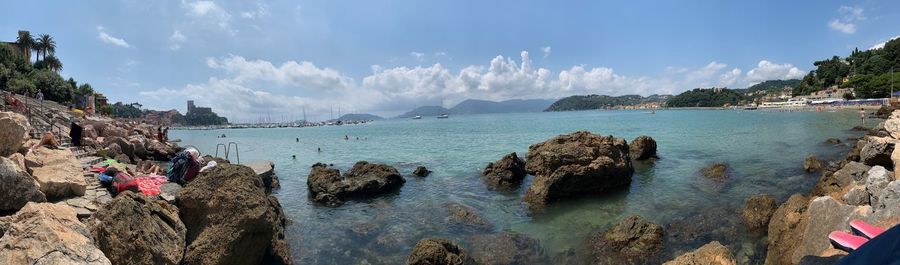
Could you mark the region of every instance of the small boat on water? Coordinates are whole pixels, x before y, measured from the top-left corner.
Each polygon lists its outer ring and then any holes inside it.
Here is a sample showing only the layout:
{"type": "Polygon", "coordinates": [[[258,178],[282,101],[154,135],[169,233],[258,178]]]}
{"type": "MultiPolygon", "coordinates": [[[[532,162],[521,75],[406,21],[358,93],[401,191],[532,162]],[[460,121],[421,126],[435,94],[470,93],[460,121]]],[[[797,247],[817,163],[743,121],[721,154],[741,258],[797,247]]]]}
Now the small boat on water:
{"type": "Polygon", "coordinates": [[[412,118],[412,119],[417,120],[423,118],[421,116],[417,115],[413,117],[412,118]]]}
{"type": "Polygon", "coordinates": [[[436,117],[439,119],[444,119],[449,118],[449,115],[445,113],[446,114],[442,114],[436,117]]]}

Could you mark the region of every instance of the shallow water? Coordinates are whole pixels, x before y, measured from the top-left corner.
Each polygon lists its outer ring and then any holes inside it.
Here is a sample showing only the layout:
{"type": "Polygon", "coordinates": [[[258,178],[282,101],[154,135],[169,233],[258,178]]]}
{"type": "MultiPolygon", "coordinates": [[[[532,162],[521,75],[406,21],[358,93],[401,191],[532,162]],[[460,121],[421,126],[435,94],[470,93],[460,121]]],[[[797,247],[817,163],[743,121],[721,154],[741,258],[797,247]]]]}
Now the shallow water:
{"type": "MultiPolygon", "coordinates": [[[[733,222],[748,196],[767,193],[782,201],[791,194],[808,190],[818,178],[818,174],[804,174],[801,163],[808,153],[830,160],[840,158],[849,148],[847,143],[837,146],[823,144],[826,138],[846,139],[859,134],[848,130],[859,122],[853,112],[836,113],[692,110],[664,110],[652,115],[642,111],[600,111],[453,116],[449,119],[389,120],[360,125],[302,128],[195,131],[172,131],[170,137],[183,139],[183,145],[195,145],[205,154],[214,154],[217,143],[235,142],[239,144],[241,161],[274,160],[282,187],[276,195],[293,223],[288,229],[295,259],[305,264],[399,264],[419,239],[427,237],[447,237],[467,245],[472,235],[480,232],[447,224],[444,203],[457,202],[473,207],[492,223],[495,231],[512,230],[536,238],[551,256],[570,248],[576,248],[587,233],[608,227],[625,216],[637,214],[661,224],[667,224],[710,213],[725,212],[722,222],[733,222]],[[600,134],[610,134],[630,140],[639,135],[649,135],[656,139],[661,159],[653,163],[637,163],[631,187],[597,198],[586,198],[553,204],[545,214],[529,216],[520,199],[531,180],[531,175],[518,191],[505,193],[486,189],[479,174],[486,164],[514,151],[524,157],[530,144],[577,130],[586,130],[600,134]],[[338,209],[313,205],[307,196],[306,178],[311,165],[317,162],[332,163],[343,172],[359,159],[396,166],[408,181],[397,194],[366,201],[350,201],[338,209]],[[697,177],[697,170],[716,162],[725,162],[731,166],[731,176],[724,184],[697,177]],[[409,177],[416,165],[424,165],[434,172],[427,178],[409,177]]],[[[734,239],[711,233],[709,239],[734,241],[743,262],[755,263],[763,254],[756,238],[737,231],[734,239]]],[[[691,242],[679,247],[692,248],[705,242],[691,242]]]]}

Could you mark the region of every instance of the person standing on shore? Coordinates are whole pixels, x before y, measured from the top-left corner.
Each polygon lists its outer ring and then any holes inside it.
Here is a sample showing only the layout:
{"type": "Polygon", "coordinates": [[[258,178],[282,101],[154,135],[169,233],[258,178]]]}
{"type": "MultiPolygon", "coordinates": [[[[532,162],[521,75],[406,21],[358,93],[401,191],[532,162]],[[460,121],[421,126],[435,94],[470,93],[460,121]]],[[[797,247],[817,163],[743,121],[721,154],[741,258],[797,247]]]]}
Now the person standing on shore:
{"type": "Polygon", "coordinates": [[[865,122],[866,114],[864,109],[862,108],[860,108],[859,113],[861,121],[861,125],[864,126],[865,126],[865,122]]]}

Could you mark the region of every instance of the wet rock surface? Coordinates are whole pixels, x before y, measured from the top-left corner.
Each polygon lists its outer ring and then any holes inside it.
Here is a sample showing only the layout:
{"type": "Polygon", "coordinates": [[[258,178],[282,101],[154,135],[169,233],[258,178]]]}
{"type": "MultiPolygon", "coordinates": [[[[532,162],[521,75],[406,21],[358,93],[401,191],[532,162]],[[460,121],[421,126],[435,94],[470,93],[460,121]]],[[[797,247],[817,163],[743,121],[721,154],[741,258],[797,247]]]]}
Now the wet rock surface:
{"type": "Polygon", "coordinates": [[[491,230],[493,226],[473,208],[469,206],[458,203],[448,203],[444,205],[448,212],[448,221],[452,224],[462,225],[481,230],[491,230]]]}
{"type": "Polygon", "coordinates": [[[526,170],[535,176],[534,181],[525,193],[524,200],[532,210],[542,210],[548,203],[562,199],[579,196],[601,194],[611,189],[625,186],[630,183],[634,169],[631,163],[628,145],[624,139],[611,136],[601,136],[585,131],[581,131],[558,136],[544,142],[531,145],[527,157],[526,170]]]}
{"type": "Polygon", "coordinates": [[[727,172],[729,167],[726,163],[716,163],[708,167],[701,169],[699,173],[702,176],[718,181],[722,181],[728,178],[727,172]]]}
{"type": "Polygon", "coordinates": [[[395,168],[387,165],[370,163],[360,160],[347,173],[341,176],[340,171],[320,163],[313,165],[308,177],[307,183],[310,193],[310,198],[314,201],[332,207],[339,206],[349,199],[361,198],[362,199],[375,197],[396,191],[406,182],[395,168]]]}
{"type": "Polygon", "coordinates": [[[422,240],[417,243],[406,260],[405,264],[410,265],[465,265],[476,264],[473,258],[464,250],[454,243],[446,239],[432,238],[428,238],[422,240]]]}
{"type": "Polygon", "coordinates": [[[485,182],[489,187],[503,189],[511,189],[519,187],[527,174],[525,167],[525,161],[518,157],[516,153],[514,152],[504,156],[504,157],[497,161],[488,164],[482,172],[485,182]]]}
{"type": "Polygon", "coordinates": [[[413,171],[413,175],[419,177],[426,177],[432,173],[433,172],[429,170],[425,167],[423,166],[419,166],[413,171]]]}
{"type": "Polygon", "coordinates": [[[481,265],[525,264],[552,264],[537,240],[516,232],[506,231],[498,234],[474,236],[472,240],[473,249],[472,254],[476,262],[481,265]]]}
{"type": "Polygon", "coordinates": [[[184,254],[186,230],[178,215],[178,209],[174,206],[163,201],[150,199],[126,190],[93,215],[93,219],[89,222],[93,238],[98,248],[103,251],[113,264],[180,264],[184,254]]]}
{"type": "Polygon", "coordinates": [[[635,160],[645,160],[653,158],[657,158],[657,143],[652,137],[648,136],[639,136],[633,140],[629,146],[630,157],[635,160]]]}
{"type": "Polygon", "coordinates": [[[761,231],[765,232],[768,227],[770,219],[777,207],[775,200],[773,197],[766,195],[759,195],[748,198],[742,212],[744,222],[748,229],[752,231],[761,231]]]}
{"type": "Polygon", "coordinates": [[[263,183],[253,170],[246,166],[227,164],[223,164],[202,173],[194,180],[182,189],[177,199],[181,219],[187,229],[186,238],[187,245],[183,261],[188,264],[259,264],[265,260],[275,260],[288,264],[292,263],[290,255],[284,256],[285,251],[278,251],[288,246],[283,237],[283,226],[286,221],[276,199],[266,195],[263,183]]]}
{"type": "Polygon", "coordinates": [[[807,172],[814,172],[819,171],[821,170],[823,166],[823,162],[819,160],[816,156],[812,155],[808,155],[804,160],[803,167],[804,171],[807,172]]]}
{"type": "Polygon", "coordinates": [[[585,243],[591,264],[643,264],[654,257],[662,249],[663,233],[663,229],[658,225],[648,221],[638,216],[629,216],[605,232],[594,232],[587,239],[585,243]]]}
{"type": "Polygon", "coordinates": [[[78,220],[73,209],[67,206],[47,203],[29,203],[9,219],[0,241],[0,264],[96,264],[100,265],[111,264],[103,252],[94,245],[87,227],[78,220]]]}

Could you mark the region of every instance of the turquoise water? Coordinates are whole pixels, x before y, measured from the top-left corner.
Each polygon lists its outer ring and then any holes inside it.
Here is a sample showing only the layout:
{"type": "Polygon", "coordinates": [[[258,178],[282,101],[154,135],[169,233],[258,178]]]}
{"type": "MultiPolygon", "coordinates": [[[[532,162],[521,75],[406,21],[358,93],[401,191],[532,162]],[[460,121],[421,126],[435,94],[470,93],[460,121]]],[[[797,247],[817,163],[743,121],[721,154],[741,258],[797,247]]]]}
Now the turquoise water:
{"type": "MultiPolygon", "coordinates": [[[[472,235],[480,232],[447,224],[444,203],[457,202],[471,206],[493,223],[495,231],[509,230],[524,233],[538,240],[549,256],[577,246],[588,232],[608,227],[627,215],[637,214],[663,225],[709,209],[723,210],[738,218],[745,199],[751,195],[770,194],[782,201],[792,193],[808,190],[818,178],[818,174],[803,174],[802,161],[808,153],[831,160],[841,157],[849,149],[847,144],[836,146],[823,144],[826,138],[846,139],[859,134],[847,130],[858,123],[855,113],[777,112],[718,110],[664,110],[652,115],[642,111],[600,111],[453,116],[449,119],[395,120],[377,121],[370,124],[304,128],[217,130],[211,131],[172,131],[170,137],[183,139],[183,145],[195,145],[205,154],[213,154],[217,143],[235,142],[239,144],[241,161],[274,160],[282,187],[276,195],[293,223],[288,230],[295,259],[305,264],[399,264],[419,239],[436,236],[450,238],[467,245],[472,235]],[[514,151],[524,157],[530,144],[577,130],[586,130],[600,134],[610,134],[630,140],[639,135],[649,135],[656,139],[661,159],[653,163],[637,163],[631,187],[599,198],[588,198],[553,204],[545,214],[530,217],[520,199],[532,177],[528,177],[521,190],[506,193],[488,190],[481,180],[480,172],[486,164],[514,151]],[[332,163],[343,172],[359,159],[393,165],[408,179],[399,193],[367,201],[352,201],[337,209],[314,205],[308,198],[306,179],[311,165],[317,162],[332,163]],[[731,177],[723,183],[697,177],[697,170],[716,162],[725,162],[731,166],[731,177]],[[408,176],[417,165],[423,165],[435,172],[426,179],[408,176]],[[224,140],[215,137],[222,134],[228,135],[224,140]]],[[[748,249],[736,251],[753,260],[765,255],[744,242],[749,236],[736,240],[748,249]]]]}

